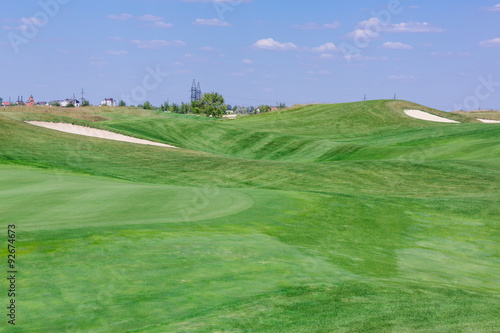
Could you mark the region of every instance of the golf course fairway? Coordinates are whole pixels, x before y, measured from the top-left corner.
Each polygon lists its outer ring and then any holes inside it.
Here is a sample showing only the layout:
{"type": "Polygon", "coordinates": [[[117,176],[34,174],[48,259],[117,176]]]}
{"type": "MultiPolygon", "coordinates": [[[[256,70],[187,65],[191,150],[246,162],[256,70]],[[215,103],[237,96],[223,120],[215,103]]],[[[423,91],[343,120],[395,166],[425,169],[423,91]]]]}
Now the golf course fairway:
{"type": "Polygon", "coordinates": [[[483,123],[469,114],[443,112],[410,102],[381,100],[359,103],[304,106],[230,121],[128,108],[85,107],[69,113],[62,108],[15,107],[0,109],[0,221],[5,235],[1,260],[5,275],[8,270],[8,225],[16,225],[16,267],[15,326],[7,325],[9,280],[0,283],[4,322],[0,330],[7,332],[497,332],[500,326],[500,124],[483,123]],[[32,126],[25,121],[44,121],[88,126],[179,147],[175,149],[99,139],[32,126]],[[408,117],[403,110],[419,110],[460,123],[437,123],[408,117]]]}

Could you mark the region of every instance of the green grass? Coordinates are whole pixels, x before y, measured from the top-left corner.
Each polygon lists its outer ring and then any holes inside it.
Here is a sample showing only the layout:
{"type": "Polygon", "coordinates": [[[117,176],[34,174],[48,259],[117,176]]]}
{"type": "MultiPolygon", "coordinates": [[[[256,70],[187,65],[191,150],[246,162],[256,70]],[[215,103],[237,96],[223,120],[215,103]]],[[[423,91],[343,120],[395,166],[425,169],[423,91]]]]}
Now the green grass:
{"type": "MultiPolygon", "coordinates": [[[[16,332],[224,332],[492,332],[499,331],[500,291],[500,125],[478,123],[468,115],[443,113],[404,101],[378,101],[363,103],[309,106],[230,121],[158,113],[135,109],[89,108],[69,113],[57,108],[11,108],[0,111],[0,225],[16,224],[18,256],[17,326],[11,329],[2,323],[0,330],[16,332]],[[178,150],[117,142],[62,133],[28,125],[21,120],[63,121],[106,129],[182,147],[178,150]],[[461,124],[430,123],[406,117],[402,111],[411,107],[465,122],[461,124]]],[[[7,291],[7,283],[2,281],[0,288],[7,291]]],[[[9,302],[4,292],[1,304],[9,302]]]]}

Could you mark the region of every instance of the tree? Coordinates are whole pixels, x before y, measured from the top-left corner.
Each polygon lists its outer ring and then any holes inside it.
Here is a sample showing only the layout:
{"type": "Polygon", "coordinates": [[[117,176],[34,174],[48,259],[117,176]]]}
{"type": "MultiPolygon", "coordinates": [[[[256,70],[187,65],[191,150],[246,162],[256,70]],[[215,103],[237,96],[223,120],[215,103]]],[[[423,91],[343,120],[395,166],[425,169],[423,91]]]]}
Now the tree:
{"type": "Polygon", "coordinates": [[[152,110],[153,108],[153,107],[149,101],[146,101],[142,106],[142,108],[148,110],[152,110]]]}
{"type": "Polygon", "coordinates": [[[65,106],[68,108],[72,108],[76,106],[72,103],[69,103],[65,106]]]}
{"type": "Polygon", "coordinates": [[[165,103],[164,101],[164,104],[160,106],[160,111],[166,112],[169,111],[170,106],[167,100],[165,103]]]}
{"type": "Polygon", "coordinates": [[[0,97],[0,106],[3,106],[3,98],[0,97]]]}
{"type": "Polygon", "coordinates": [[[227,110],[233,110],[232,106],[229,104],[227,106],[227,110]]]}
{"type": "Polygon", "coordinates": [[[190,113],[191,109],[190,105],[186,103],[182,102],[180,108],[179,113],[183,114],[187,114],[190,113]]]}
{"type": "Polygon", "coordinates": [[[126,106],[126,102],[124,100],[120,100],[118,106],[121,107],[125,107],[126,106]]]}
{"type": "Polygon", "coordinates": [[[202,102],[197,100],[192,100],[190,108],[192,113],[197,114],[203,114],[204,112],[203,106],[202,102]]]}
{"type": "Polygon", "coordinates": [[[285,109],[286,108],[286,104],[281,102],[280,101],[278,108],[279,109],[285,109]]]}
{"type": "Polygon", "coordinates": [[[203,95],[202,101],[203,108],[203,112],[206,116],[221,117],[225,114],[227,110],[227,106],[225,103],[224,98],[219,94],[215,92],[209,93],[203,95]]]}
{"type": "Polygon", "coordinates": [[[90,105],[89,101],[84,99],[82,103],[82,107],[90,106],[90,105]]]}
{"type": "Polygon", "coordinates": [[[174,113],[180,113],[180,106],[178,104],[174,103],[170,106],[170,111],[174,113]]]}
{"type": "Polygon", "coordinates": [[[271,107],[268,105],[262,105],[258,107],[259,113],[266,113],[271,111],[271,107]]]}

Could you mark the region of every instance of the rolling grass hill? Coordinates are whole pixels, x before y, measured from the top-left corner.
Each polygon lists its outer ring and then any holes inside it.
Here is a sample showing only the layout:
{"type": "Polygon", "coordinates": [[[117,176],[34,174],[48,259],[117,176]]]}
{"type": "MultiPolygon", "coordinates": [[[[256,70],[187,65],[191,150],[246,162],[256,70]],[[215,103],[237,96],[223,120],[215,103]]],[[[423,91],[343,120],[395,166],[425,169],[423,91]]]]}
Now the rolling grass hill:
{"type": "MultiPolygon", "coordinates": [[[[4,226],[16,223],[18,256],[17,326],[11,332],[348,332],[371,331],[420,332],[499,331],[500,289],[500,124],[482,124],[469,114],[446,113],[405,101],[375,101],[362,103],[306,106],[229,121],[124,108],[87,108],[69,111],[59,108],[9,108],[0,110],[0,220],[4,226]],[[173,149],[117,142],[57,132],[27,124],[23,120],[58,121],[90,126],[182,147],[173,149]],[[402,112],[406,109],[417,109],[463,122],[459,124],[440,124],[410,118],[402,112]]],[[[5,280],[0,287],[7,291],[5,280]]]]}

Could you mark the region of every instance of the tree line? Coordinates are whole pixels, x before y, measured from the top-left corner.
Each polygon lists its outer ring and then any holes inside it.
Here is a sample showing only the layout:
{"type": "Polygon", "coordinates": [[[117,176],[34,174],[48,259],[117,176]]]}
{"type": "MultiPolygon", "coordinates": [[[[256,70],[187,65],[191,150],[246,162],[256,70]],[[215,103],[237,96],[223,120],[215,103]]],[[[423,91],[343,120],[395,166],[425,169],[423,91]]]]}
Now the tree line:
{"type": "MultiPolygon", "coordinates": [[[[182,102],[181,104],[165,102],[159,107],[154,106],[148,101],[136,106],[148,110],[155,110],[165,112],[170,112],[180,114],[191,114],[204,115],[208,117],[221,117],[229,111],[232,113],[243,114],[251,114],[266,113],[272,111],[272,107],[268,105],[262,105],[256,108],[252,106],[248,107],[227,105],[222,95],[215,92],[204,94],[200,100],[196,100],[189,103],[182,102]]],[[[125,101],[120,100],[117,107],[126,107],[127,105],[125,101]]],[[[81,107],[90,106],[89,100],[83,100],[81,107]]],[[[282,109],[286,108],[285,103],[279,103],[276,109],[282,109]]],[[[69,103],[66,107],[74,107],[73,103],[69,103]]],[[[0,97],[0,106],[2,106],[3,99],[0,97]]],[[[60,106],[60,103],[54,103],[53,106],[60,106]]],[[[130,107],[135,107],[134,105],[130,105],[130,107]]]]}

